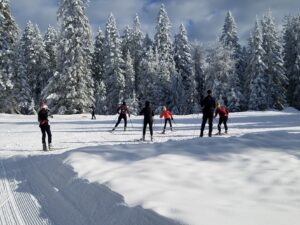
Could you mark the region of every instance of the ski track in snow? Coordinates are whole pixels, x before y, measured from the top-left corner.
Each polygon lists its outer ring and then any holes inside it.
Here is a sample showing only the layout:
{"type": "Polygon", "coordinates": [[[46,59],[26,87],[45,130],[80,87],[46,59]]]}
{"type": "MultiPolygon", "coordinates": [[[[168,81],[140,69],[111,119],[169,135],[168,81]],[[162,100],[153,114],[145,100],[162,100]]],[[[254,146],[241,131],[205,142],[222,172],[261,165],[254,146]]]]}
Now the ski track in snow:
{"type": "MultiPolygon", "coordinates": [[[[161,134],[163,121],[156,118],[154,129],[154,142],[136,142],[141,136],[142,117],[131,117],[132,123],[128,120],[128,130],[124,132],[122,122],[113,134],[109,132],[115,122],[116,116],[97,116],[97,120],[91,121],[89,115],[55,116],[51,121],[54,146],[57,150],[46,152],[41,151],[41,135],[35,116],[28,116],[0,114],[0,225],[14,224],[23,225],[49,224],[64,225],[87,225],[91,224],[116,225],[188,224],[195,225],[298,225],[300,220],[300,113],[292,109],[281,111],[232,113],[229,122],[229,135],[198,138],[201,119],[199,115],[175,116],[174,132],[167,130],[165,135],[161,134]]],[[[146,139],[150,139],[148,129],[146,139]]]]}

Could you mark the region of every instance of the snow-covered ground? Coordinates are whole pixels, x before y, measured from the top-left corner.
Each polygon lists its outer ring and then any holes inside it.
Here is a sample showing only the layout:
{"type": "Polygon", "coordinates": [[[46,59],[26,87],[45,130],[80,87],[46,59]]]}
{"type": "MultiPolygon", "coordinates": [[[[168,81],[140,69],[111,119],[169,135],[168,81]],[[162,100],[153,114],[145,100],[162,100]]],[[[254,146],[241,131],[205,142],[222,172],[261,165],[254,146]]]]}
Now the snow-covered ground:
{"type": "Polygon", "coordinates": [[[201,120],[199,115],[175,116],[175,132],[169,132],[165,135],[160,134],[162,128],[161,119],[155,119],[155,128],[154,143],[142,143],[135,140],[141,138],[141,117],[132,117],[126,132],[122,131],[122,126],[113,134],[109,132],[117,116],[98,116],[96,121],[91,121],[89,115],[55,116],[51,121],[54,145],[57,149],[51,152],[41,152],[41,136],[35,116],[27,116],[0,114],[0,224],[25,224],[88,225],[92,224],[111,225],[152,225],[169,224],[216,225],[298,225],[300,220],[300,112],[290,108],[282,112],[253,112],[233,113],[229,122],[229,135],[199,138],[199,128],[201,120]]]}

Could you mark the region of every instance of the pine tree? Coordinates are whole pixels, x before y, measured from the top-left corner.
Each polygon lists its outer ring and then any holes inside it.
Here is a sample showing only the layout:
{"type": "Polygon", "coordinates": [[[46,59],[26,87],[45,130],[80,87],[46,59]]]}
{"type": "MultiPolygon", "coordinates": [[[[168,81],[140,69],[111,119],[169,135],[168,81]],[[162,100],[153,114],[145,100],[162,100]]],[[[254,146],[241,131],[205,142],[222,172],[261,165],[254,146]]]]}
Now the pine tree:
{"type": "Polygon", "coordinates": [[[25,29],[19,44],[17,54],[17,67],[15,80],[16,84],[15,92],[17,97],[18,103],[18,108],[21,113],[26,114],[30,114],[35,113],[35,108],[37,108],[41,99],[42,101],[41,93],[47,82],[48,68],[48,63],[49,57],[45,49],[42,37],[39,30],[37,26],[35,26],[29,21],[25,29]]]}
{"type": "Polygon", "coordinates": [[[135,74],[133,66],[133,61],[131,57],[130,53],[128,50],[126,57],[124,65],[125,79],[125,86],[124,95],[124,99],[132,99],[135,92],[135,74]]]}
{"type": "Polygon", "coordinates": [[[87,112],[94,101],[93,84],[91,73],[91,34],[88,19],[85,14],[88,0],[62,0],[58,12],[58,16],[60,24],[60,36],[58,46],[58,56],[57,71],[45,90],[45,95],[48,95],[47,100],[54,112],[65,114],[87,112]]]}
{"type": "Polygon", "coordinates": [[[176,71],[175,70],[175,65],[173,55],[173,47],[170,36],[170,32],[171,24],[164,5],[162,3],[158,16],[156,28],[156,32],[154,38],[154,48],[156,49],[159,59],[159,70],[158,72],[160,85],[158,86],[159,92],[158,101],[160,105],[170,104],[170,98],[172,90],[171,89],[171,76],[175,76],[176,71]]]}
{"type": "Polygon", "coordinates": [[[262,46],[265,51],[263,60],[266,66],[266,70],[265,72],[266,76],[267,88],[267,103],[269,108],[274,108],[282,110],[286,102],[286,89],[288,81],[285,72],[284,64],[282,54],[282,47],[279,41],[279,38],[275,26],[274,20],[270,10],[263,18],[262,23],[262,31],[263,41],[262,46]]]}
{"type": "Polygon", "coordinates": [[[2,0],[0,3],[0,112],[13,112],[14,110],[13,90],[14,82],[13,84],[14,71],[15,55],[15,51],[18,39],[18,35],[19,31],[13,17],[12,17],[9,5],[9,0],[2,0]]]}
{"type": "Polygon", "coordinates": [[[239,39],[237,33],[237,27],[234,19],[230,11],[226,15],[221,38],[220,36],[220,41],[223,46],[231,52],[231,57],[234,62],[235,66],[234,70],[231,75],[228,79],[228,89],[229,87],[227,99],[228,108],[232,111],[240,111],[245,109],[245,99],[242,93],[243,92],[242,87],[244,86],[243,81],[244,83],[244,73],[245,69],[244,67],[245,63],[244,63],[241,51],[241,47],[239,43],[239,39]]]}
{"type": "Polygon", "coordinates": [[[96,112],[100,114],[106,114],[107,110],[106,101],[106,88],[104,82],[104,60],[105,62],[104,47],[105,38],[104,34],[101,29],[99,29],[95,38],[94,49],[93,55],[92,58],[92,75],[94,83],[95,91],[94,90],[95,96],[95,104],[96,112]]]}
{"type": "Polygon", "coordinates": [[[153,42],[151,38],[149,37],[148,33],[147,33],[144,38],[143,41],[143,45],[142,43],[143,49],[143,54],[147,52],[150,48],[153,48],[153,42]]]}
{"type": "Polygon", "coordinates": [[[138,90],[138,84],[142,78],[141,78],[139,69],[140,67],[141,60],[143,53],[144,35],[145,34],[141,31],[141,27],[139,17],[140,16],[136,15],[133,22],[132,35],[131,46],[130,50],[131,56],[133,60],[133,63],[135,75],[135,86],[134,86],[136,94],[139,96],[141,90],[138,90]]]}
{"type": "Polygon", "coordinates": [[[206,72],[205,80],[205,84],[206,90],[212,90],[213,94],[218,102],[227,106],[228,106],[228,95],[231,90],[231,86],[230,80],[233,75],[235,68],[235,62],[232,58],[232,53],[231,49],[227,48],[220,44],[209,56],[209,65],[206,72]]]}
{"type": "Polygon", "coordinates": [[[204,97],[204,95],[205,89],[204,91],[205,83],[204,85],[205,79],[205,57],[203,48],[201,46],[197,45],[195,48],[193,56],[194,65],[195,77],[196,89],[195,100],[200,106],[201,101],[204,97]]]}
{"type": "MultiPolygon", "coordinates": [[[[190,43],[189,43],[186,30],[183,24],[181,24],[179,29],[179,33],[175,36],[174,49],[174,59],[176,67],[177,72],[179,75],[182,82],[183,91],[184,94],[180,96],[183,98],[185,103],[178,111],[182,114],[192,114],[194,106],[195,84],[195,79],[193,67],[193,63],[190,43]]],[[[172,88],[173,93],[178,91],[183,92],[177,89],[172,88]]]]}
{"type": "Polygon", "coordinates": [[[48,81],[54,74],[56,70],[57,64],[57,50],[58,33],[56,29],[54,27],[50,26],[49,26],[44,37],[44,39],[45,49],[49,56],[49,66],[48,64],[49,70],[48,75],[46,79],[48,81]]]}
{"type": "Polygon", "coordinates": [[[252,49],[250,54],[248,66],[246,70],[249,78],[249,94],[248,98],[249,100],[248,105],[249,109],[254,110],[266,110],[268,106],[267,101],[267,83],[265,78],[266,76],[265,72],[266,66],[263,61],[265,53],[264,49],[262,47],[262,36],[260,26],[257,18],[255,25],[254,31],[251,42],[252,49]]]}
{"type": "Polygon", "coordinates": [[[126,59],[127,55],[127,53],[131,51],[132,47],[131,49],[132,39],[132,34],[133,32],[131,28],[127,25],[124,30],[123,33],[122,37],[121,38],[121,48],[123,59],[126,59]]]}
{"type": "Polygon", "coordinates": [[[104,66],[105,64],[104,82],[106,87],[107,97],[107,105],[109,114],[114,114],[119,103],[123,100],[124,94],[125,83],[124,70],[124,61],[122,57],[121,48],[121,43],[114,16],[111,13],[106,24],[105,39],[105,61],[104,66]]]}
{"type": "Polygon", "coordinates": [[[141,75],[142,79],[141,80],[138,84],[140,90],[144,90],[139,94],[141,94],[139,97],[140,103],[140,107],[142,107],[143,106],[145,101],[150,101],[154,109],[158,107],[161,104],[158,100],[159,93],[159,89],[156,87],[161,84],[159,84],[158,74],[159,68],[159,61],[158,56],[156,51],[155,51],[151,48],[149,48],[145,53],[145,54],[141,61],[140,70],[141,75]]]}
{"type": "Polygon", "coordinates": [[[284,63],[288,79],[289,79],[288,90],[287,94],[288,96],[288,101],[290,105],[300,110],[300,98],[299,100],[300,92],[300,46],[299,42],[300,38],[300,15],[286,18],[286,22],[284,32],[284,63]]]}

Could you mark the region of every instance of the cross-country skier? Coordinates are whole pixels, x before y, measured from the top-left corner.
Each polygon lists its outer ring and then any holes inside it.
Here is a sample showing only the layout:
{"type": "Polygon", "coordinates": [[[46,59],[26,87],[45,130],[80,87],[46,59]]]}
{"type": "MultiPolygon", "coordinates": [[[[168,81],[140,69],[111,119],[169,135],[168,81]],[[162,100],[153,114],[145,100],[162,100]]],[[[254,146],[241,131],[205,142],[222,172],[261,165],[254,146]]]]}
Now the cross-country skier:
{"type": "Polygon", "coordinates": [[[114,131],[121,121],[123,118],[124,122],[124,131],[126,131],[127,125],[127,113],[130,118],[130,113],[125,101],[124,101],[122,105],[121,105],[117,108],[117,112],[119,115],[117,123],[116,122],[115,127],[111,130],[114,131]]]}
{"type": "Polygon", "coordinates": [[[41,130],[42,134],[42,138],[43,150],[46,151],[47,151],[46,138],[46,134],[47,132],[48,140],[48,149],[50,150],[52,147],[52,135],[51,133],[49,119],[48,120],[49,114],[49,110],[47,105],[43,102],[42,103],[41,101],[40,108],[38,111],[38,116],[39,126],[41,130]]]}
{"type": "Polygon", "coordinates": [[[165,106],[164,106],[162,111],[160,115],[160,118],[164,118],[165,120],[164,126],[162,134],[165,134],[165,130],[166,128],[167,122],[169,122],[171,131],[172,131],[172,124],[171,120],[173,120],[173,115],[169,110],[168,111],[166,106],[165,106]]]}
{"type": "Polygon", "coordinates": [[[201,128],[200,137],[203,137],[203,134],[207,120],[208,120],[209,124],[209,137],[211,137],[212,136],[213,124],[214,110],[215,112],[216,103],[215,99],[212,96],[212,92],[213,91],[209,90],[207,91],[207,95],[201,102],[202,111],[203,115],[201,128]]]}
{"type": "Polygon", "coordinates": [[[150,133],[151,137],[151,141],[153,141],[153,122],[154,112],[151,107],[149,101],[146,101],[145,104],[145,106],[140,113],[140,115],[144,115],[143,131],[143,135],[142,140],[145,141],[145,137],[147,125],[149,124],[150,133]]]}
{"type": "Polygon", "coordinates": [[[91,112],[92,118],[91,117],[92,121],[94,118],[96,121],[95,110],[95,106],[93,105],[89,108],[91,108],[91,112]]]}
{"type": "Polygon", "coordinates": [[[222,123],[224,124],[225,132],[226,134],[228,131],[227,122],[229,114],[229,112],[227,108],[219,103],[218,102],[217,107],[215,114],[215,118],[216,118],[218,114],[219,115],[218,132],[217,134],[220,135],[221,133],[221,127],[222,123]]]}

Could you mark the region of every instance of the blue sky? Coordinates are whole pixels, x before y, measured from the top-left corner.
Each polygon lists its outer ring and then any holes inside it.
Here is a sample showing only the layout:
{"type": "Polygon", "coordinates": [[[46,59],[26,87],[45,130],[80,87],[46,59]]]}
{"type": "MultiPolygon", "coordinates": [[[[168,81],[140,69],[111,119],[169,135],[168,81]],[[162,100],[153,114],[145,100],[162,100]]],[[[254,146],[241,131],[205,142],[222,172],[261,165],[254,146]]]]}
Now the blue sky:
{"type": "MultiPolygon", "coordinates": [[[[261,16],[270,9],[272,11],[277,23],[281,24],[285,15],[292,14],[292,15],[300,13],[300,0],[203,0],[90,0],[89,6],[87,10],[87,14],[94,33],[99,26],[104,30],[106,19],[111,11],[117,19],[117,25],[121,34],[126,25],[131,25],[134,17],[137,12],[140,17],[143,31],[148,33],[153,36],[157,16],[160,5],[164,3],[167,9],[172,25],[172,33],[177,32],[178,28],[181,23],[185,24],[188,30],[190,40],[208,45],[216,40],[221,31],[226,12],[230,10],[235,18],[238,26],[238,33],[242,43],[246,43],[249,33],[253,26],[256,16],[261,16]]],[[[56,16],[59,0],[10,0],[12,12],[20,28],[23,29],[29,19],[34,23],[38,24],[41,30],[45,31],[48,25],[57,26],[56,16]]]]}

